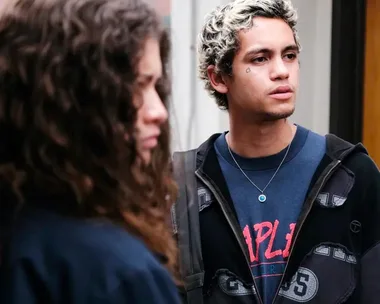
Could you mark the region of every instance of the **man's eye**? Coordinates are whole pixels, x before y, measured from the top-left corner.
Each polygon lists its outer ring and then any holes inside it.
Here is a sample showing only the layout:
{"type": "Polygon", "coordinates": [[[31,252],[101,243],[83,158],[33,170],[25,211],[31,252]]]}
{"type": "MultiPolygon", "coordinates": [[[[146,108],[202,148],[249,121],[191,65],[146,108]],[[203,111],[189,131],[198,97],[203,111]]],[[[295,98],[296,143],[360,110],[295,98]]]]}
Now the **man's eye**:
{"type": "Polygon", "coordinates": [[[267,59],[264,57],[257,57],[256,59],[255,57],[252,61],[252,62],[257,63],[262,63],[266,61],[267,59]]]}
{"type": "Polygon", "coordinates": [[[288,53],[290,54],[286,54],[285,57],[290,60],[296,59],[297,57],[297,55],[293,53],[288,53]]]}

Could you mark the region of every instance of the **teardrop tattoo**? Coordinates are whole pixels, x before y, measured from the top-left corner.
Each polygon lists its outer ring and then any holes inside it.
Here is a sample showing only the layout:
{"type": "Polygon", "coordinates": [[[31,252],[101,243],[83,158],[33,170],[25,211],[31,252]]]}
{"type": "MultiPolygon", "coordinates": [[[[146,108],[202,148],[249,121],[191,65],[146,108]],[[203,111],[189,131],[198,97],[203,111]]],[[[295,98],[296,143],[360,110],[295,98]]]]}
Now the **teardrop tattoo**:
{"type": "Polygon", "coordinates": [[[246,69],[246,73],[250,73],[251,71],[249,67],[246,69]]]}

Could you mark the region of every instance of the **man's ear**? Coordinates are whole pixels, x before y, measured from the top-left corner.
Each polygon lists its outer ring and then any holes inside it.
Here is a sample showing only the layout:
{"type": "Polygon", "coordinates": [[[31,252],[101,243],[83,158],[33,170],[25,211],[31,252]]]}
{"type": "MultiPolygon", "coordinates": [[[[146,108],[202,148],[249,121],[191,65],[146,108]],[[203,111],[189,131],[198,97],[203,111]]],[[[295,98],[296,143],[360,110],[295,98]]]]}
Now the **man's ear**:
{"type": "Polygon", "coordinates": [[[208,77],[213,88],[218,92],[222,94],[226,94],[228,92],[228,88],[224,79],[223,78],[222,74],[217,72],[215,67],[214,65],[210,65],[209,67],[208,65],[207,71],[208,77]]]}

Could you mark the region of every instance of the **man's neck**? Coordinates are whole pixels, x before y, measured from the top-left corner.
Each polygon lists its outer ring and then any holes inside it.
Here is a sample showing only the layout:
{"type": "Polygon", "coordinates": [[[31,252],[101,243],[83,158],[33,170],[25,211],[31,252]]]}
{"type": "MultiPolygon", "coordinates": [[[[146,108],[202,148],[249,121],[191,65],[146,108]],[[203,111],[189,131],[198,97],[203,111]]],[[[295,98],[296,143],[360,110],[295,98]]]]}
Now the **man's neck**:
{"type": "Polygon", "coordinates": [[[239,121],[234,121],[230,118],[230,131],[227,135],[227,140],[228,144],[233,151],[239,155],[244,157],[251,158],[263,157],[273,155],[281,151],[290,144],[295,134],[297,127],[284,119],[276,121],[267,122],[253,123],[248,125],[244,123],[239,123],[239,121]]]}

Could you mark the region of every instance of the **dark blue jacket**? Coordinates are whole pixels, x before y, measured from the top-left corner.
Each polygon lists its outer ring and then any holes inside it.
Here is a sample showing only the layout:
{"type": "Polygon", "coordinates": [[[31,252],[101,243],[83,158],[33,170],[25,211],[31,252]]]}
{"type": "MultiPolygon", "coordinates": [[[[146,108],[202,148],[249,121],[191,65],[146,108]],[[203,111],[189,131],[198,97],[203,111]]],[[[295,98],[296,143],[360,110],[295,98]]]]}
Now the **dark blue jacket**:
{"type": "Polygon", "coordinates": [[[0,303],[5,304],[59,303],[70,304],[94,304],[149,303],[164,304],[179,303],[177,290],[169,274],[150,251],[145,247],[143,243],[124,230],[110,223],[100,223],[95,221],[74,219],[46,210],[30,209],[22,213],[14,228],[10,244],[5,253],[1,268],[0,303]]]}

